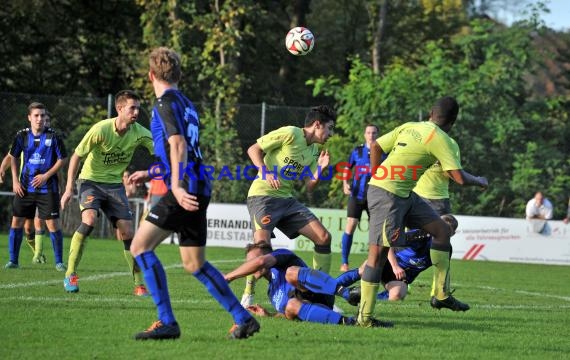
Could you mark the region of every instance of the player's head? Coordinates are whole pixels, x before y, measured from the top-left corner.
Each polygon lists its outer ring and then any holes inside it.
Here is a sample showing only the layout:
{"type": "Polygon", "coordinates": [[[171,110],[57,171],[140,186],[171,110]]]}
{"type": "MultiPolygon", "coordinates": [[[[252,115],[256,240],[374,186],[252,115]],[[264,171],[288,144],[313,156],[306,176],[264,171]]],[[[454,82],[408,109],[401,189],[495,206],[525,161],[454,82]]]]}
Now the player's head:
{"type": "Polygon", "coordinates": [[[368,144],[370,144],[376,140],[378,136],[379,132],[379,130],[377,126],[373,124],[367,124],[365,128],[364,134],[365,140],[368,144]]]}
{"type": "Polygon", "coordinates": [[[115,96],[115,107],[119,117],[123,120],[125,120],[130,123],[134,123],[137,119],[140,111],[140,96],[135,92],[131,90],[120,90],[115,96]]]}
{"type": "Polygon", "coordinates": [[[181,63],[180,56],[172,49],[165,47],[160,47],[155,49],[150,53],[149,60],[149,68],[150,66],[149,75],[151,82],[154,79],[165,82],[169,84],[176,84],[180,81],[182,73],[181,70],[181,63]]]}
{"type": "MultiPolygon", "coordinates": [[[[271,244],[265,241],[255,243],[251,243],[247,245],[245,250],[246,256],[246,261],[249,261],[258,257],[269,254],[273,251],[271,244]]],[[[265,277],[268,273],[267,269],[263,268],[253,274],[256,279],[263,277],[265,277]]]]}
{"type": "Polygon", "coordinates": [[[333,135],[336,118],[336,111],[325,105],[320,105],[310,109],[306,116],[304,125],[305,129],[310,129],[312,136],[312,142],[316,143],[323,144],[333,135]]]}
{"type": "Polygon", "coordinates": [[[46,109],[45,105],[41,103],[37,102],[32,102],[28,107],[28,120],[30,121],[30,125],[33,131],[41,131],[45,127],[46,109]]]}
{"type": "Polygon", "coordinates": [[[459,105],[453,97],[447,96],[446,97],[440,98],[433,106],[431,110],[430,117],[430,121],[438,125],[444,131],[448,132],[456,121],[459,110],[459,105]]]}
{"type": "Polygon", "coordinates": [[[252,258],[268,254],[272,252],[273,250],[271,244],[265,241],[259,241],[261,242],[247,244],[245,250],[246,257],[248,260],[252,258]]]}
{"type": "Polygon", "coordinates": [[[456,218],[452,215],[450,214],[446,214],[441,216],[441,219],[448,224],[451,230],[451,232],[450,236],[453,236],[455,233],[458,226],[458,222],[456,218]]]}

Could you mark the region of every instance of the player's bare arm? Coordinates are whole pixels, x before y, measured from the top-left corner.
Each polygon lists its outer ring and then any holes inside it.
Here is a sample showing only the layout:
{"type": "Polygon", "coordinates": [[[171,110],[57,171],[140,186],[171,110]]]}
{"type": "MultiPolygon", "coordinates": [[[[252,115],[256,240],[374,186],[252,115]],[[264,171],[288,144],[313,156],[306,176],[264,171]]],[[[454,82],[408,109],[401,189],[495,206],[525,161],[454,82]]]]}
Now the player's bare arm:
{"type": "Polygon", "coordinates": [[[64,159],[58,159],[52,167],[45,173],[36,175],[32,180],[32,185],[34,188],[38,188],[44,185],[51,176],[57,175],[58,171],[64,166],[66,159],[67,158],[62,158],[64,159]]]}
{"type": "Polygon", "coordinates": [[[224,276],[226,281],[230,282],[236,279],[238,279],[265,269],[268,269],[272,267],[276,264],[276,258],[270,254],[266,254],[252,259],[244,263],[234,270],[230,272],[224,276]]]}
{"type": "Polygon", "coordinates": [[[3,159],[0,165],[0,183],[1,185],[4,181],[5,174],[9,167],[10,168],[11,166],[11,159],[10,161],[11,155],[8,153],[3,159]]]}
{"type": "Polygon", "coordinates": [[[171,190],[179,205],[187,211],[196,211],[199,207],[199,203],[196,196],[188,193],[184,187],[183,182],[183,177],[180,173],[181,166],[179,164],[187,165],[187,143],[183,136],[179,134],[173,135],[168,138],[168,142],[170,146],[170,157],[172,177],[171,178],[171,190]]]}
{"type": "MultiPolygon", "coordinates": [[[[247,152],[253,164],[261,171],[266,165],[263,160],[264,155],[263,151],[257,142],[248,148],[247,152]]],[[[269,185],[274,189],[279,189],[280,185],[280,182],[278,178],[270,172],[266,172],[265,178],[269,185]]]]}
{"type": "Polygon", "coordinates": [[[69,161],[67,180],[65,190],[61,197],[60,204],[62,209],[65,209],[65,207],[68,203],[73,195],[73,186],[79,167],[81,160],[81,158],[74,152],[71,157],[69,161]]]}
{"type": "Polygon", "coordinates": [[[392,270],[397,280],[404,280],[406,277],[405,271],[399,265],[396,257],[394,252],[394,248],[390,247],[388,254],[388,260],[392,268],[392,270]]]}
{"type": "Polygon", "coordinates": [[[319,176],[325,168],[329,165],[330,161],[330,155],[327,149],[323,151],[322,150],[317,161],[318,167],[315,174],[314,172],[313,174],[313,178],[311,179],[307,179],[307,191],[313,191],[320,179],[319,176]]]}
{"type": "Polygon", "coordinates": [[[11,168],[12,176],[13,192],[17,195],[21,197],[25,196],[24,195],[24,189],[19,180],[19,168],[18,164],[20,158],[11,156],[10,159],[11,168]]]}
{"type": "Polygon", "coordinates": [[[380,145],[375,141],[371,143],[370,148],[370,168],[373,169],[377,167],[381,164],[382,158],[382,153],[384,152],[380,145]]]}
{"type": "Polygon", "coordinates": [[[128,178],[128,183],[139,185],[143,184],[146,182],[151,180],[151,178],[148,171],[144,170],[138,170],[140,171],[133,172],[128,178]]]}

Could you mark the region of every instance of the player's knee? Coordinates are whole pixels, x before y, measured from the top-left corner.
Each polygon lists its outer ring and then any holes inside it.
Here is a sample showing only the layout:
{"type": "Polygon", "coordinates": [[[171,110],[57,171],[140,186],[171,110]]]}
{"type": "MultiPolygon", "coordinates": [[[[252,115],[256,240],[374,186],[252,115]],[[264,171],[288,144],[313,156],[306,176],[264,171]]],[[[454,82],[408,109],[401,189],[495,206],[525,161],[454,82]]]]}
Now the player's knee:
{"type": "Polygon", "coordinates": [[[188,273],[193,274],[197,272],[201,268],[201,264],[198,263],[193,261],[184,261],[183,264],[184,270],[188,273]]]}
{"type": "Polygon", "coordinates": [[[300,310],[301,304],[301,303],[298,299],[292,298],[287,302],[286,308],[285,306],[285,315],[287,319],[292,320],[296,319],[300,310]]]}
{"type": "Polygon", "coordinates": [[[290,266],[292,267],[287,268],[285,276],[285,278],[288,283],[295,284],[298,282],[299,272],[299,267],[295,266],[290,266]]]}
{"type": "Polygon", "coordinates": [[[85,237],[88,237],[93,230],[94,228],[93,226],[86,223],[82,222],[79,227],[78,226],[77,232],[85,237]]]}
{"type": "Polygon", "coordinates": [[[82,222],[90,226],[93,226],[96,220],[97,215],[97,211],[96,211],[92,209],[86,209],[88,210],[83,210],[82,215],[81,213],[82,222]]]}

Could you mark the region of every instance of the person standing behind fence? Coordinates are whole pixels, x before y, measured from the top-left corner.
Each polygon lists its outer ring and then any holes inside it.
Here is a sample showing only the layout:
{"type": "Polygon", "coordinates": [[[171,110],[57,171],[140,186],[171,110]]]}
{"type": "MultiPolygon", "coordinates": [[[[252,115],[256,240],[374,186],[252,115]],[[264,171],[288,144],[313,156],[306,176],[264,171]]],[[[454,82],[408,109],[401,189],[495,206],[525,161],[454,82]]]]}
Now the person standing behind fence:
{"type": "Polygon", "coordinates": [[[66,189],[61,199],[61,207],[65,208],[73,195],[73,186],[81,160],[85,159],[77,181],[79,201],[81,213],[81,223],[73,235],[71,242],[67,270],[64,281],[64,290],[74,293],[79,291],[77,269],[83,254],[86,241],[93,229],[100,210],[105,214],[116,230],[117,239],[123,241],[125,257],[134,281],[134,296],[148,296],[139,267],[134,262],[129,250],[133,236],[133,218],[122,179],[123,173],[128,166],[138,146],[144,146],[153,155],[154,149],[150,131],[136,122],[140,111],[140,97],[132,90],[122,90],[115,95],[115,105],[117,117],[103,120],[93,125],[75,149],[69,164],[66,189]]]}
{"type": "Polygon", "coordinates": [[[549,199],[545,198],[542,192],[539,191],[535,193],[534,197],[527,202],[525,213],[526,213],[526,219],[530,221],[532,226],[532,230],[537,233],[545,233],[547,229],[547,220],[553,219],[553,206],[549,199]]]}
{"type": "Polygon", "coordinates": [[[156,154],[161,160],[156,169],[135,172],[130,178],[131,182],[142,183],[149,180],[151,172],[157,177],[153,170],[165,170],[159,176],[165,180],[169,188],[168,192],[150,211],[137,230],[131,248],[132,253],[143,272],[157,310],[158,318],[147,330],[135,334],[135,340],[150,340],[175,339],[180,337],[181,332],[172,309],[165,270],[155,252],[156,248],[166,236],[173,232],[177,232],[179,236],[179,250],[184,269],[202,283],[209,293],[225,310],[231,314],[235,323],[230,330],[229,338],[240,339],[249,337],[260,330],[260,325],[241,305],[221,273],[206,260],[207,222],[206,214],[211,195],[211,184],[208,177],[199,176],[203,160],[199,142],[200,121],[194,105],[178,88],[178,83],[182,75],[180,57],[174,50],[164,47],[159,47],[151,51],[149,58],[149,75],[157,100],[152,111],[151,128],[154,141],[156,154]]]}
{"type": "Polygon", "coordinates": [[[365,128],[364,137],[366,142],[355,147],[352,151],[348,160],[349,168],[353,170],[352,182],[348,183],[350,179],[343,179],[343,190],[345,195],[349,195],[347,210],[347,224],[341,242],[341,262],[340,271],[345,272],[349,270],[349,262],[348,260],[353,241],[353,235],[361,219],[363,210],[369,215],[366,194],[371,175],[370,170],[370,146],[377,138],[379,130],[377,126],[369,123],[365,128]]]}
{"type": "Polygon", "coordinates": [[[42,103],[34,102],[28,106],[28,119],[31,127],[18,131],[10,150],[10,155],[13,189],[15,196],[13,202],[13,216],[9,236],[9,247],[10,261],[4,266],[8,269],[19,268],[18,264],[20,248],[23,237],[23,226],[26,218],[33,219],[37,208],[39,218],[46,220],[46,225],[50,233],[57,271],[65,271],[65,266],[63,262],[63,235],[59,227],[59,186],[57,172],[64,165],[67,155],[63,141],[53,129],[45,127],[46,109],[42,103]],[[19,159],[22,154],[22,160],[21,165],[19,159]]]}

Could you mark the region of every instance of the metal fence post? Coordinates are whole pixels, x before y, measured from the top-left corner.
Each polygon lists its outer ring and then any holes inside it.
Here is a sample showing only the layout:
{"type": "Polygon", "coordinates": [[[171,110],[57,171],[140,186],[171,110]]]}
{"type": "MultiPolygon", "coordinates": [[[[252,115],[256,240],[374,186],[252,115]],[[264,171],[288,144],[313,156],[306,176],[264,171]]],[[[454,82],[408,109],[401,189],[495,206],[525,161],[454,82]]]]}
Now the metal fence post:
{"type": "Polygon", "coordinates": [[[264,102],[262,102],[261,107],[261,132],[260,136],[263,136],[265,133],[265,128],[266,110],[266,103],[264,102]]]}

